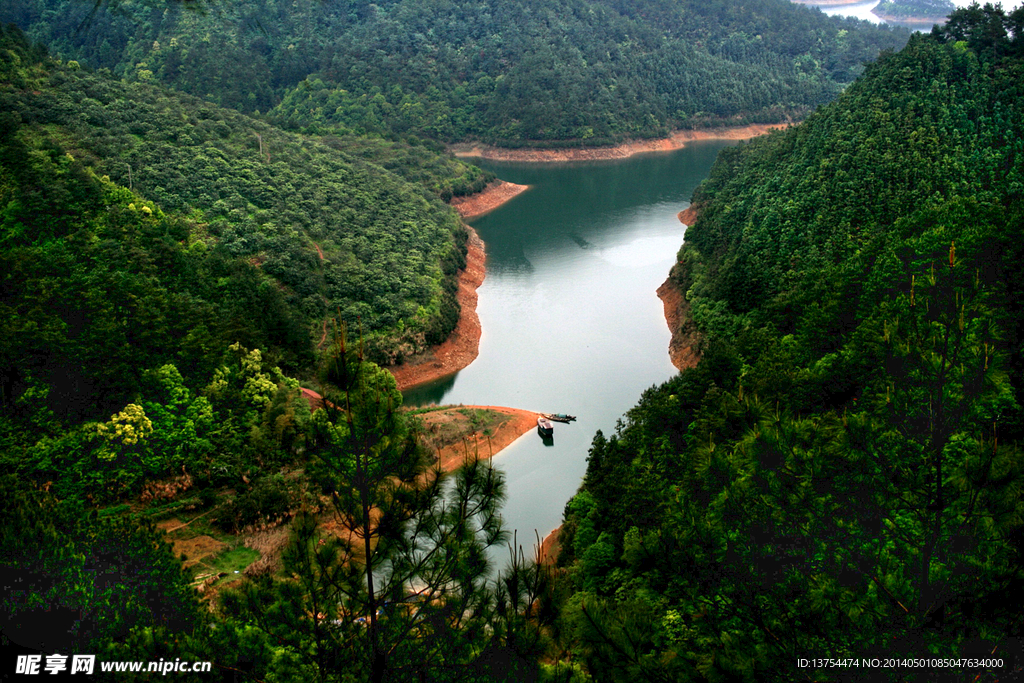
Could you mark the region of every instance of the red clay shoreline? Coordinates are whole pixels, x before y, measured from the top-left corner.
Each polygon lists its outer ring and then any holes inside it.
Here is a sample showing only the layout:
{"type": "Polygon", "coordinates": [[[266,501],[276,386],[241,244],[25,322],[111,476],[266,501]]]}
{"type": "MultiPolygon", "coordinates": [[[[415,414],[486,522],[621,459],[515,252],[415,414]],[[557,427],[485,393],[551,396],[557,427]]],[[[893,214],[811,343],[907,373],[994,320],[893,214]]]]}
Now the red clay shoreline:
{"type": "Polygon", "coordinates": [[[743,140],[764,134],[772,130],[784,128],[791,124],[782,123],[778,124],[753,124],[745,126],[711,128],[698,130],[679,130],[662,139],[629,141],[610,147],[508,149],[473,143],[461,143],[449,147],[454,155],[460,157],[473,157],[501,161],[548,162],[562,162],[623,159],[640,153],[665,152],[680,149],[690,142],[702,140],[743,140]]]}
{"type": "MultiPolygon", "coordinates": [[[[400,365],[386,367],[395,377],[399,390],[403,391],[450,375],[466,367],[478,356],[480,339],[482,332],[476,309],[478,298],[476,291],[486,277],[486,263],[485,244],[472,227],[465,225],[469,235],[466,266],[460,274],[457,297],[461,311],[459,320],[454,331],[443,343],[414,358],[408,359],[400,365]]],[[[475,217],[491,211],[527,190],[528,186],[497,180],[478,193],[453,200],[452,205],[463,219],[475,217]]]]}
{"type": "Polygon", "coordinates": [[[466,266],[459,275],[457,298],[461,309],[460,318],[453,332],[443,343],[400,365],[386,367],[395,377],[398,387],[402,391],[450,375],[469,365],[478,356],[481,328],[476,309],[478,297],[476,290],[483,282],[486,274],[484,243],[470,226],[466,226],[469,236],[466,266]]]}
{"type": "Polygon", "coordinates": [[[450,203],[464,220],[477,217],[495,209],[527,190],[530,186],[517,184],[498,179],[491,183],[482,191],[466,197],[457,197],[452,199],[450,203]]]}
{"type": "MultiPolygon", "coordinates": [[[[698,350],[700,335],[690,317],[690,304],[670,275],[660,286],[656,293],[663,303],[665,318],[671,334],[669,349],[670,360],[677,369],[682,370],[696,366],[700,358],[698,350]]],[[[677,218],[688,227],[696,221],[700,210],[700,206],[692,205],[678,213],[677,218]]]]}
{"type": "MultiPolygon", "coordinates": [[[[466,367],[478,356],[481,331],[479,319],[476,313],[477,297],[476,291],[486,276],[484,243],[468,224],[470,236],[466,267],[460,275],[458,297],[461,308],[460,318],[454,331],[445,342],[399,365],[386,367],[395,377],[401,391],[446,377],[466,367]]],[[[715,139],[743,140],[786,127],[790,124],[754,125],[697,130],[676,131],[667,138],[659,140],[630,141],[614,147],[567,149],[548,149],[512,150],[465,143],[450,148],[458,156],[473,156],[497,160],[555,162],[610,159],[622,159],[636,154],[680,149],[690,141],[715,139]]],[[[528,186],[498,180],[490,184],[482,191],[473,195],[454,199],[451,204],[464,219],[479,216],[496,208],[527,190],[528,186]]]]}
{"type": "Polygon", "coordinates": [[[494,411],[509,416],[511,419],[499,425],[490,436],[479,434],[473,434],[473,440],[445,447],[437,454],[443,471],[449,472],[461,465],[468,454],[484,460],[497,456],[501,451],[529,432],[536,428],[539,413],[521,409],[499,406],[463,405],[451,405],[444,410],[474,409],[494,411]]]}

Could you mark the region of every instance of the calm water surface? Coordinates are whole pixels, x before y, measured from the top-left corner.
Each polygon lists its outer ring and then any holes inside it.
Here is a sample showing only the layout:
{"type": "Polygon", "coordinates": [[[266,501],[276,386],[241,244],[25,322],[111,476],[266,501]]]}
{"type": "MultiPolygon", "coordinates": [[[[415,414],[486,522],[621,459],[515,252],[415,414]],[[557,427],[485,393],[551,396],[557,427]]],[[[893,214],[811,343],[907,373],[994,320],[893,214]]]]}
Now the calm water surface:
{"type": "Polygon", "coordinates": [[[531,189],[495,211],[471,222],[486,243],[487,276],[479,291],[478,311],[483,330],[479,357],[472,365],[448,379],[406,392],[406,406],[433,403],[499,405],[579,416],[576,423],[555,425],[552,445],[546,445],[533,430],[503,451],[493,462],[505,471],[509,497],[503,511],[507,526],[527,548],[533,543],[535,530],[542,537],[560,524],[565,503],[575,493],[585,472],[588,449],[596,430],[613,433],[617,420],[637,402],[643,390],[669,379],[675,372],[667,353],[670,336],[656,290],[665,279],[683,239],[684,228],[675,215],[687,206],[691,193],[708,172],[719,150],[731,143],[716,141],[693,144],[678,152],[644,155],[621,161],[565,164],[478,163],[507,181],[531,185],[531,189]]]}
{"type": "MultiPolygon", "coordinates": [[[[823,13],[832,16],[850,17],[882,24],[882,20],[871,12],[880,0],[870,0],[849,5],[833,6],[823,6],[819,7],[823,13]]],[[[1007,12],[1021,5],[1024,0],[1006,0],[1000,3],[1007,12]]],[[[953,0],[955,6],[962,8],[969,6],[974,0],[953,0]]],[[[926,32],[931,31],[931,26],[907,25],[914,30],[926,32]]]]}

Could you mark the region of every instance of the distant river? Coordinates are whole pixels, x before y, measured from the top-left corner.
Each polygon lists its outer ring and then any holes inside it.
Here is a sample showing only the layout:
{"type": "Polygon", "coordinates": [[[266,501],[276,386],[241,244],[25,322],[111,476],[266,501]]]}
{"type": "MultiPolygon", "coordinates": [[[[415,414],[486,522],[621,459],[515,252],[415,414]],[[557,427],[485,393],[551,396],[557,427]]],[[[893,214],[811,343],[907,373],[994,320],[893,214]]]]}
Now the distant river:
{"type": "Polygon", "coordinates": [[[668,357],[669,332],[655,291],[665,279],[683,240],[684,228],[675,215],[686,206],[693,190],[707,174],[719,150],[732,142],[696,142],[677,152],[640,155],[626,160],[564,164],[478,163],[504,180],[532,186],[524,194],[472,223],[486,243],[487,276],[479,291],[478,311],[483,329],[479,359],[452,377],[405,393],[406,406],[432,403],[501,405],[543,412],[568,413],[579,417],[574,424],[555,424],[553,444],[546,447],[535,430],[525,435],[494,459],[505,473],[509,496],[503,512],[508,529],[517,529],[520,542],[529,550],[536,530],[542,538],[561,523],[564,505],[576,491],[585,472],[588,449],[597,429],[611,435],[618,419],[639,400],[642,391],[675,375],[668,357]]]}
{"type": "MultiPolygon", "coordinates": [[[[880,0],[870,0],[847,5],[831,6],[824,6],[818,7],[826,14],[832,16],[838,16],[851,17],[876,23],[882,23],[880,19],[870,11],[878,4],[880,0]]],[[[1024,0],[1008,0],[1000,3],[1007,12],[1021,5],[1024,0]]],[[[953,0],[955,6],[962,8],[969,6],[974,0],[953,0]]],[[[913,25],[913,29],[927,32],[931,30],[931,26],[913,25]]]]}

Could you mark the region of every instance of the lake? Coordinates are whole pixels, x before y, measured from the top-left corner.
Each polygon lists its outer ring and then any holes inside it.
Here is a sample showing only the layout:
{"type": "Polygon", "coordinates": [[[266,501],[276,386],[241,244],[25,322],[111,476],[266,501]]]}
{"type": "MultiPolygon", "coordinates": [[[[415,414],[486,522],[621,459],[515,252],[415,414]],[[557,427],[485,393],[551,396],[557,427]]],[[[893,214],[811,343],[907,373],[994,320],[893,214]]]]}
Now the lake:
{"type": "Polygon", "coordinates": [[[617,421],[636,403],[644,390],[675,375],[668,356],[670,335],[656,290],[666,278],[681,245],[685,228],[676,218],[723,148],[736,142],[703,141],[674,152],[639,155],[625,160],[555,164],[534,164],[476,161],[506,181],[530,185],[530,189],[491,213],[470,221],[486,244],[487,276],[479,291],[478,311],[483,331],[478,360],[449,378],[404,392],[406,406],[434,403],[498,405],[578,416],[572,424],[557,423],[549,446],[533,430],[502,451],[493,462],[505,472],[509,496],[503,514],[509,531],[515,529],[526,548],[560,524],[565,503],[575,493],[586,470],[587,453],[596,430],[613,433],[617,421]]]}

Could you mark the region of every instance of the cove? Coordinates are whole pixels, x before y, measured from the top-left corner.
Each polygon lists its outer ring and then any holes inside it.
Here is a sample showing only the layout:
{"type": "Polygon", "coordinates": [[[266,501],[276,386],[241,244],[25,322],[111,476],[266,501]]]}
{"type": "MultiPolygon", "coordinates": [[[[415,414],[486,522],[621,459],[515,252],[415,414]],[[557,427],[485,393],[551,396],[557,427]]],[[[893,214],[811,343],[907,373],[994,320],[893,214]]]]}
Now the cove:
{"type": "Polygon", "coordinates": [[[485,242],[487,276],[479,290],[478,312],[483,330],[478,359],[455,375],[404,392],[405,405],[445,404],[492,405],[577,415],[576,423],[555,425],[553,437],[547,444],[532,430],[500,453],[493,462],[505,472],[508,498],[502,512],[508,529],[518,531],[518,540],[526,549],[560,524],[565,503],[574,495],[584,475],[589,446],[598,429],[611,436],[617,422],[638,401],[643,391],[672,377],[676,372],[667,355],[670,335],[656,291],[674,263],[686,230],[677,218],[697,185],[706,177],[720,149],[735,142],[701,140],[674,152],[638,155],[624,160],[549,164],[479,161],[480,166],[511,182],[532,188],[490,213],[470,221],[485,242]]]}

